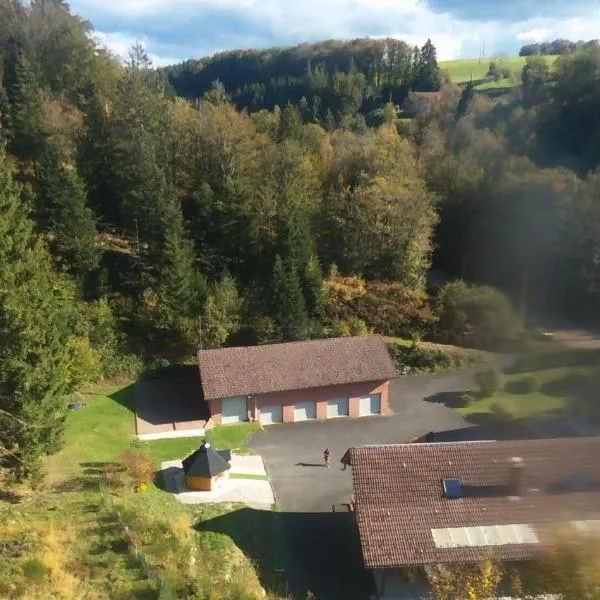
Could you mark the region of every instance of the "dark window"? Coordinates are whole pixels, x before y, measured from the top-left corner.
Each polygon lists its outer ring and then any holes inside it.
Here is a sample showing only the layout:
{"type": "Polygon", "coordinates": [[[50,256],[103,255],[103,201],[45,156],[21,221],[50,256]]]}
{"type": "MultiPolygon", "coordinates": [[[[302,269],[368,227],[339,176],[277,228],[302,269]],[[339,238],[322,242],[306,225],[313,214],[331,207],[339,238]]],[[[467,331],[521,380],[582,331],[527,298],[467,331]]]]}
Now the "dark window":
{"type": "Polygon", "coordinates": [[[456,478],[442,478],[442,484],[443,490],[445,497],[450,498],[459,498],[463,497],[463,487],[460,479],[456,478]]]}

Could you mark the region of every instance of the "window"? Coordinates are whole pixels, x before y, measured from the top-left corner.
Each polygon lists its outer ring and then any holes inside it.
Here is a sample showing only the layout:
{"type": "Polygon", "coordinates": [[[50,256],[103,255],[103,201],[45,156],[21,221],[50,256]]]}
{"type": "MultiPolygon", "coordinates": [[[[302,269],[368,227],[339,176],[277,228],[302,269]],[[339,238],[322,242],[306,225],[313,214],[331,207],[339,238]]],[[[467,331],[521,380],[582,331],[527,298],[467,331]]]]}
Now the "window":
{"type": "Polygon", "coordinates": [[[463,495],[463,487],[460,479],[456,478],[443,478],[442,483],[443,491],[446,498],[461,498],[463,495]]]}

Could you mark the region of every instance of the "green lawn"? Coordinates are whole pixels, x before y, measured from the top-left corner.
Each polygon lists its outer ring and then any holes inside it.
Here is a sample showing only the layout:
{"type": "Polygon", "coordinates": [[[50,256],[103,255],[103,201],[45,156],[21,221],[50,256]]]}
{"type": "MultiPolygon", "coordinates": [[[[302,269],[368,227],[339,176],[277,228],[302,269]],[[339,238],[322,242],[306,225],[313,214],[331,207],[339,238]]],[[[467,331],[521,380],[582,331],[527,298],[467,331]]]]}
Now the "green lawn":
{"type": "MultiPolygon", "coordinates": [[[[440,62],[440,68],[448,72],[451,78],[454,83],[461,83],[481,79],[485,77],[489,68],[489,63],[493,60],[497,63],[500,68],[504,67],[514,72],[520,73],[526,61],[526,57],[512,56],[511,57],[476,59],[460,59],[440,62]]],[[[500,80],[502,81],[484,84],[488,89],[491,87],[510,87],[510,80],[500,80]]],[[[549,64],[553,64],[557,57],[553,56],[544,56],[549,64]]]]}
{"type": "MultiPolygon", "coordinates": [[[[157,466],[164,460],[180,459],[198,447],[201,438],[162,440],[140,444],[134,441],[134,416],[131,412],[133,385],[95,386],[85,396],[86,408],[68,413],[62,451],[46,460],[47,478],[40,489],[21,488],[21,502],[14,505],[0,500],[0,538],[10,540],[33,539],[38,541],[27,546],[31,550],[8,560],[0,560],[0,598],[41,597],[35,587],[39,581],[28,582],[24,569],[27,561],[40,560],[62,565],[55,568],[56,590],[45,579],[46,591],[60,597],[60,586],[66,584],[64,572],[73,573],[76,597],[146,599],[156,598],[156,592],[142,574],[139,566],[129,550],[122,528],[104,504],[98,486],[99,476],[106,463],[118,461],[121,454],[133,445],[149,450],[157,466]],[[50,556],[44,535],[60,550],[50,556]],[[18,584],[19,596],[9,595],[13,583],[18,584]]],[[[275,590],[274,572],[282,541],[278,514],[267,511],[254,511],[241,505],[222,504],[198,507],[181,504],[173,495],[152,484],[147,492],[134,493],[132,483],[126,483],[124,488],[112,489],[121,513],[128,522],[142,552],[179,585],[180,593],[189,578],[196,578],[198,597],[213,598],[211,591],[216,585],[226,597],[259,596],[259,581],[271,591],[275,590]],[[185,570],[187,545],[194,544],[201,559],[193,577],[185,570]]],[[[207,436],[217,448],[242,449],[249,436],[260,428],[256,423],[209,429],[207,436]]],[[[239,474],[232,476],[260,480],[266,477],[239,474]]]]}
{"type": "Polygon", "coordinates": [[[562,367],[547,370],[516,374],[505,377],[503,389],[495,393],[492,397],[477,400],[467,407],[455,409],[457,412],[473,422],[482,422],[494,417],[494,405],[499,406],[516,419],[549,416],[569,410],[569,395],[568,386],[560,387],[560,383],[566,381],[568,377],[576,376],[580,381],[584,381],[594,374],[594,367],[562,367]],[[507,384],[521,380],[524,376],[532,376],[537,380],[539,387],[538,391],[525,394],[510,393],[505,389],[507,384]]]}
{"type": "MultiPolygon", "coordinates": [[[[85,399],[87,406],[81,410],[70,412],[67,419],[65,436],[66,444],[60,454],[50,459],[49,465],[54,475],[72,473],[77,470],[81,462],[99,463],[117,461],[122,453],[129,448],[134,440],[134,416],[129,407],[133,405],[133,385],[117,387],[108,387],[100,386],[92,390],[92,394],[85,399]]],[[[162,461],[182,458],[199,447],[202,438],[178,438],[145,442],[143,445],[152,455],[157,467],[162,461]]],[[[216,448],[225,449],[242,449],[249,436],[260,429],[258,423],[246,423],[222,427],[217,426],[207,431],[207,437],[216,448]]]]}

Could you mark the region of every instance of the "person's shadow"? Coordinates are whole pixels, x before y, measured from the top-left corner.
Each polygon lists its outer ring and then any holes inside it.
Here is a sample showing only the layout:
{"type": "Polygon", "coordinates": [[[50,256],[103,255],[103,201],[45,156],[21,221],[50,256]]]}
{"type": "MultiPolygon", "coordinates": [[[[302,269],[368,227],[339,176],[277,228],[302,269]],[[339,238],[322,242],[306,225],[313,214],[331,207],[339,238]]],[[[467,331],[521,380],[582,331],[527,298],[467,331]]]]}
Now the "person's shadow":
{"type": "Polygon", "coordinates": [[[295,464],[295,466],[310,467],[326,467],[326,465],[322,463],[313,463],[299,462],[295,464]]]}

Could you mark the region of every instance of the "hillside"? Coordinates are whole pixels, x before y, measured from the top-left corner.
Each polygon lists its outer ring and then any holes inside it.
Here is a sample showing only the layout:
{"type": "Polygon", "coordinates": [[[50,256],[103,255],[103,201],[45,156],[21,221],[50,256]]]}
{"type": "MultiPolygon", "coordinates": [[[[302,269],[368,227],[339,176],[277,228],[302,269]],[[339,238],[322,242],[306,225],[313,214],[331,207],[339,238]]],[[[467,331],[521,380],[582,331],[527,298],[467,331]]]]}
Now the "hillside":
{"type": "MultiPolygon", "coordinates": [[[[495,62],[500,69],[505,68],[514,73],[520,74],[521,70],[525,66],[527,57],[523,56],[512,56],[508,57],[488,58],[481,59],[477,58],[460,59],[445,61],[440,61],[439,66],[441,70],[447,72],[454,83],[464,83],[472,80],[475,81],[485,78],[489,69],[490,62],[495,62]]],[[[558,56],[544,56],[544,58],[550,66],[554,63],[558,56]]]]}
{"type": "Polygon", "coordinates": [[[395,103],[401,103],[409,91],[435,91],[440,85],[435,48],[429,40],[422,48],[412,47],[400,40],[394,39],[379,40],[364,38],[348,41],[332,40],[311,44],[301,44],[296,47],[230,51],[168,67],[163,70],[177,94],[189,98],[202,97],[218,79],[238,107],[254,110],[273,109],[275,105],[282,107],[289,103],[301,105],[304,116],[324,120],[358,112],[365,114],[389,101],[390,95],[395,103]]]}

